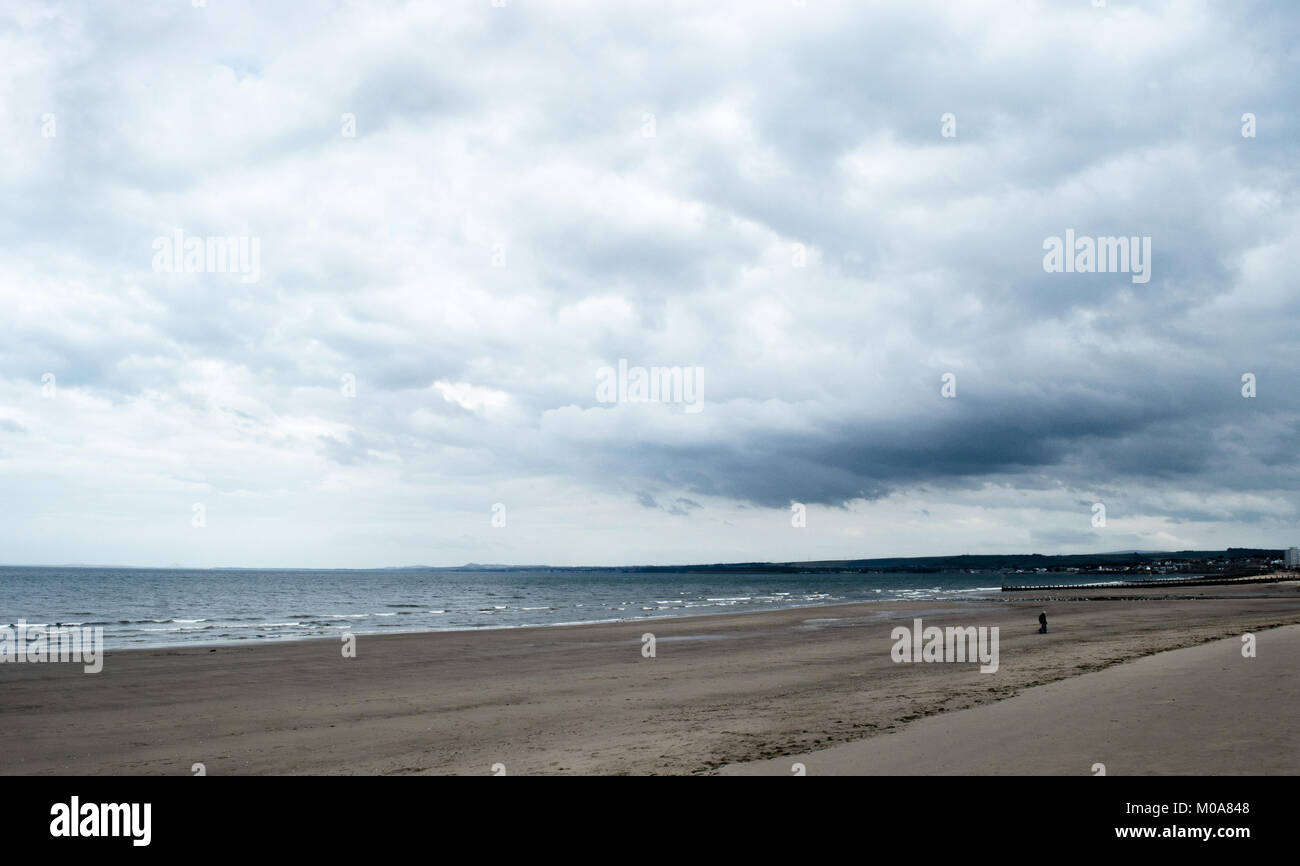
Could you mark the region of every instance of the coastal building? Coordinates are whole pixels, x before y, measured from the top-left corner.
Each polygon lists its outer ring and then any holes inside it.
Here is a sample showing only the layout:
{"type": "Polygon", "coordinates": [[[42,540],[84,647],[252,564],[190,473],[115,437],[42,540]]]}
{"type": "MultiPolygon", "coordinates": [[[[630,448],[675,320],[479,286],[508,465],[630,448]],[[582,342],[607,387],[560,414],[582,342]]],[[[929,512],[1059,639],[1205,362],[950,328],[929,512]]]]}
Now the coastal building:
{"type": "Polygon", "coordinates": [[[1300,547],[1290,547],[1284,555],[1284,567],[1289,569],[1300,567],[1300,547]]]}

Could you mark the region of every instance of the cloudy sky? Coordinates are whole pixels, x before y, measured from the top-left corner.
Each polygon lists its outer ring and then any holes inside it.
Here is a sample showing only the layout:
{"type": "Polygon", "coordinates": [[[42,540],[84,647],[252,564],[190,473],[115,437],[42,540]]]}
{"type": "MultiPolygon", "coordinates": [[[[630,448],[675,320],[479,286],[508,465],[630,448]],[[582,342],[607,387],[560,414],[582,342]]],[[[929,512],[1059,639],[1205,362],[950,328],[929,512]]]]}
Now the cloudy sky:
{"type": "Polygon", "coordinates": [[[276,4],[227,1],[6,2],[0,26],[0,562],[344,567],[476,563],[630,564],[1300,544],[1299,203],[1300,20],[1293,3],[1028,0],[965,2],[455,2],[276,4]],[[1074,235],[1151,238],[1151,276],[1045,271],[1045,240],[1074,235]],[[643,402],[599,400],[600,369],[623,361],[698,375],[699,395],[643,402]],[[183,238],[242,238],[251,254],[240,274],[159,254],[183,238]]]}

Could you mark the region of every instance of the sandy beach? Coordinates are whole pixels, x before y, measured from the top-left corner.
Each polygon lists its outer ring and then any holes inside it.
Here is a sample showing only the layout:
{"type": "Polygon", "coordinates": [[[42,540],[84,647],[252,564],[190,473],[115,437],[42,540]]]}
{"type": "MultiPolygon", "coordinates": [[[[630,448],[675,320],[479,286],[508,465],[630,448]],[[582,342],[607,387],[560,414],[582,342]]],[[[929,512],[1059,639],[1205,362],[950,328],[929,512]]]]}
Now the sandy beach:
{"type": "Polygon", "coordinates": [[[610,624],[358,637],[356,658],[345,658],[334,640],[110,652],[99,675],[68,664],[0,664],[0,720],[9,732],[0,763],[4,774],[189,774],[201,762],[209,774],[490,774],[497,763],[509,774],[628,774],[789,773],[790,760],[802,760],[814,772],[1088,774],[1093,761],[1107,762],[1111,774],[1299,772],[1294,748],[1282,755],[1264,730],[1271,721],[1290,718],[1289,741],[1294,744],[1298,694],[1294,664],[1300,629],[1267,631],[1300,623],[1300,582],[1255,585],[1014,593],[958,603],[880,603],[610,624]],[[897,664],[891,659],[891,629],[920,617],[928,625],[1000,628],[1000,664],[995,674],[969,664],[897,664]],[[1241,659],[1240,635],[1257,633],[1260,658],[1241,659]],[[655,635],[655,658],[641,654],[645,632],[655,635]],[[1049,612],[1049,634],[1036,634],[1038,611],[1049,612]],[[1078,749],[1062,753],[1059,741],[1077,736],[1078,749]],[[1178,713],[1138,699],[1148,693],[1178,713]]]}
{"type": "Polygon", "coordinates": [[[1061,775],[1175,774],[1179,775],[1300,774],[1300,714],[1294,712],[1300,697],[1294,663],[1300,658],[1300,625],[1258,632],[1256,657],[1243,657],[1241,641],[1235,637],[1157,654],[1095,672],[1032,688],[1005,701],[918,720],[895,732],[802,755],[732,765],[722,769],[724,775],[791,775],[793,763],[801,763],[804,775],[1016,775],[1028,772],[1061,775]]]}

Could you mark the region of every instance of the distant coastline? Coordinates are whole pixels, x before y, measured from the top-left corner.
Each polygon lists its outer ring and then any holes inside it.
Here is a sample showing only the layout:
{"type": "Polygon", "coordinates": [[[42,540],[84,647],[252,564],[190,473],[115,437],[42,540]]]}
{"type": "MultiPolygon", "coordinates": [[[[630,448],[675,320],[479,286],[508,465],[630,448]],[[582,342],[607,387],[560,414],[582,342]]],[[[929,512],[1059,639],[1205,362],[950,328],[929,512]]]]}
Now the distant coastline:
{"type": "Polygon", "coordinates": [[[1234,571],[1263,567],[1284,556],[1284,548],[1229,548],[1221,550],[1148,551],[1120,551],[1085,554],[979,554],[776,562],[757,562],[603,566],[521,565],[468,563],[457,566],[406,565],[402,566],[318,568],[269,566],[230,566],[208,567],[173,564],[165,566],[143,566],[124,564],[38,564],[12,563],[0,564],[0,568],[74,568],[188,571],[378,572],[403,571],[472,572],[514,572],[527,571],[641,573],[793,573],[797,574],[899,572],[921,573],[959,571],[1009,573],[1021,570],[1067,571],[1075,568],[1082,572],[1117,573],[1135,566],[1142,568],[1167,563],[1171,573],[1198,571],[1234,571]]]}

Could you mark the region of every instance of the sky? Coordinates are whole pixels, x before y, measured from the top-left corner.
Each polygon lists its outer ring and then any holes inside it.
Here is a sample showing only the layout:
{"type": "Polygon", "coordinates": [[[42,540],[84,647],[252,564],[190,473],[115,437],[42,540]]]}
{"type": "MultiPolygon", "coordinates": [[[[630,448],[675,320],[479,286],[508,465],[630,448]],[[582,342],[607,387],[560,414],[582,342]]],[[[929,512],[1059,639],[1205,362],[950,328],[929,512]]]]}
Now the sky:
{"type": "Polygon", "coordinates": [[[1096,0],[949,2],[356,2],[289,4],[187,0],[141,3],[7,1],[0,17],[0,563],[317,567],[484,564],[612,565],[1300,545],[1300,340],[1298,311],[1300,20],[1293,3],[1096,0]],[[1128,238],[1144,261],[1077,257],[1079,238],[1128,238]],[[639,370],[683,383],[641,396],[639,370]],[[1053,239],[1069,247],[1070,269],[1049,263],[1053,239]]]}

